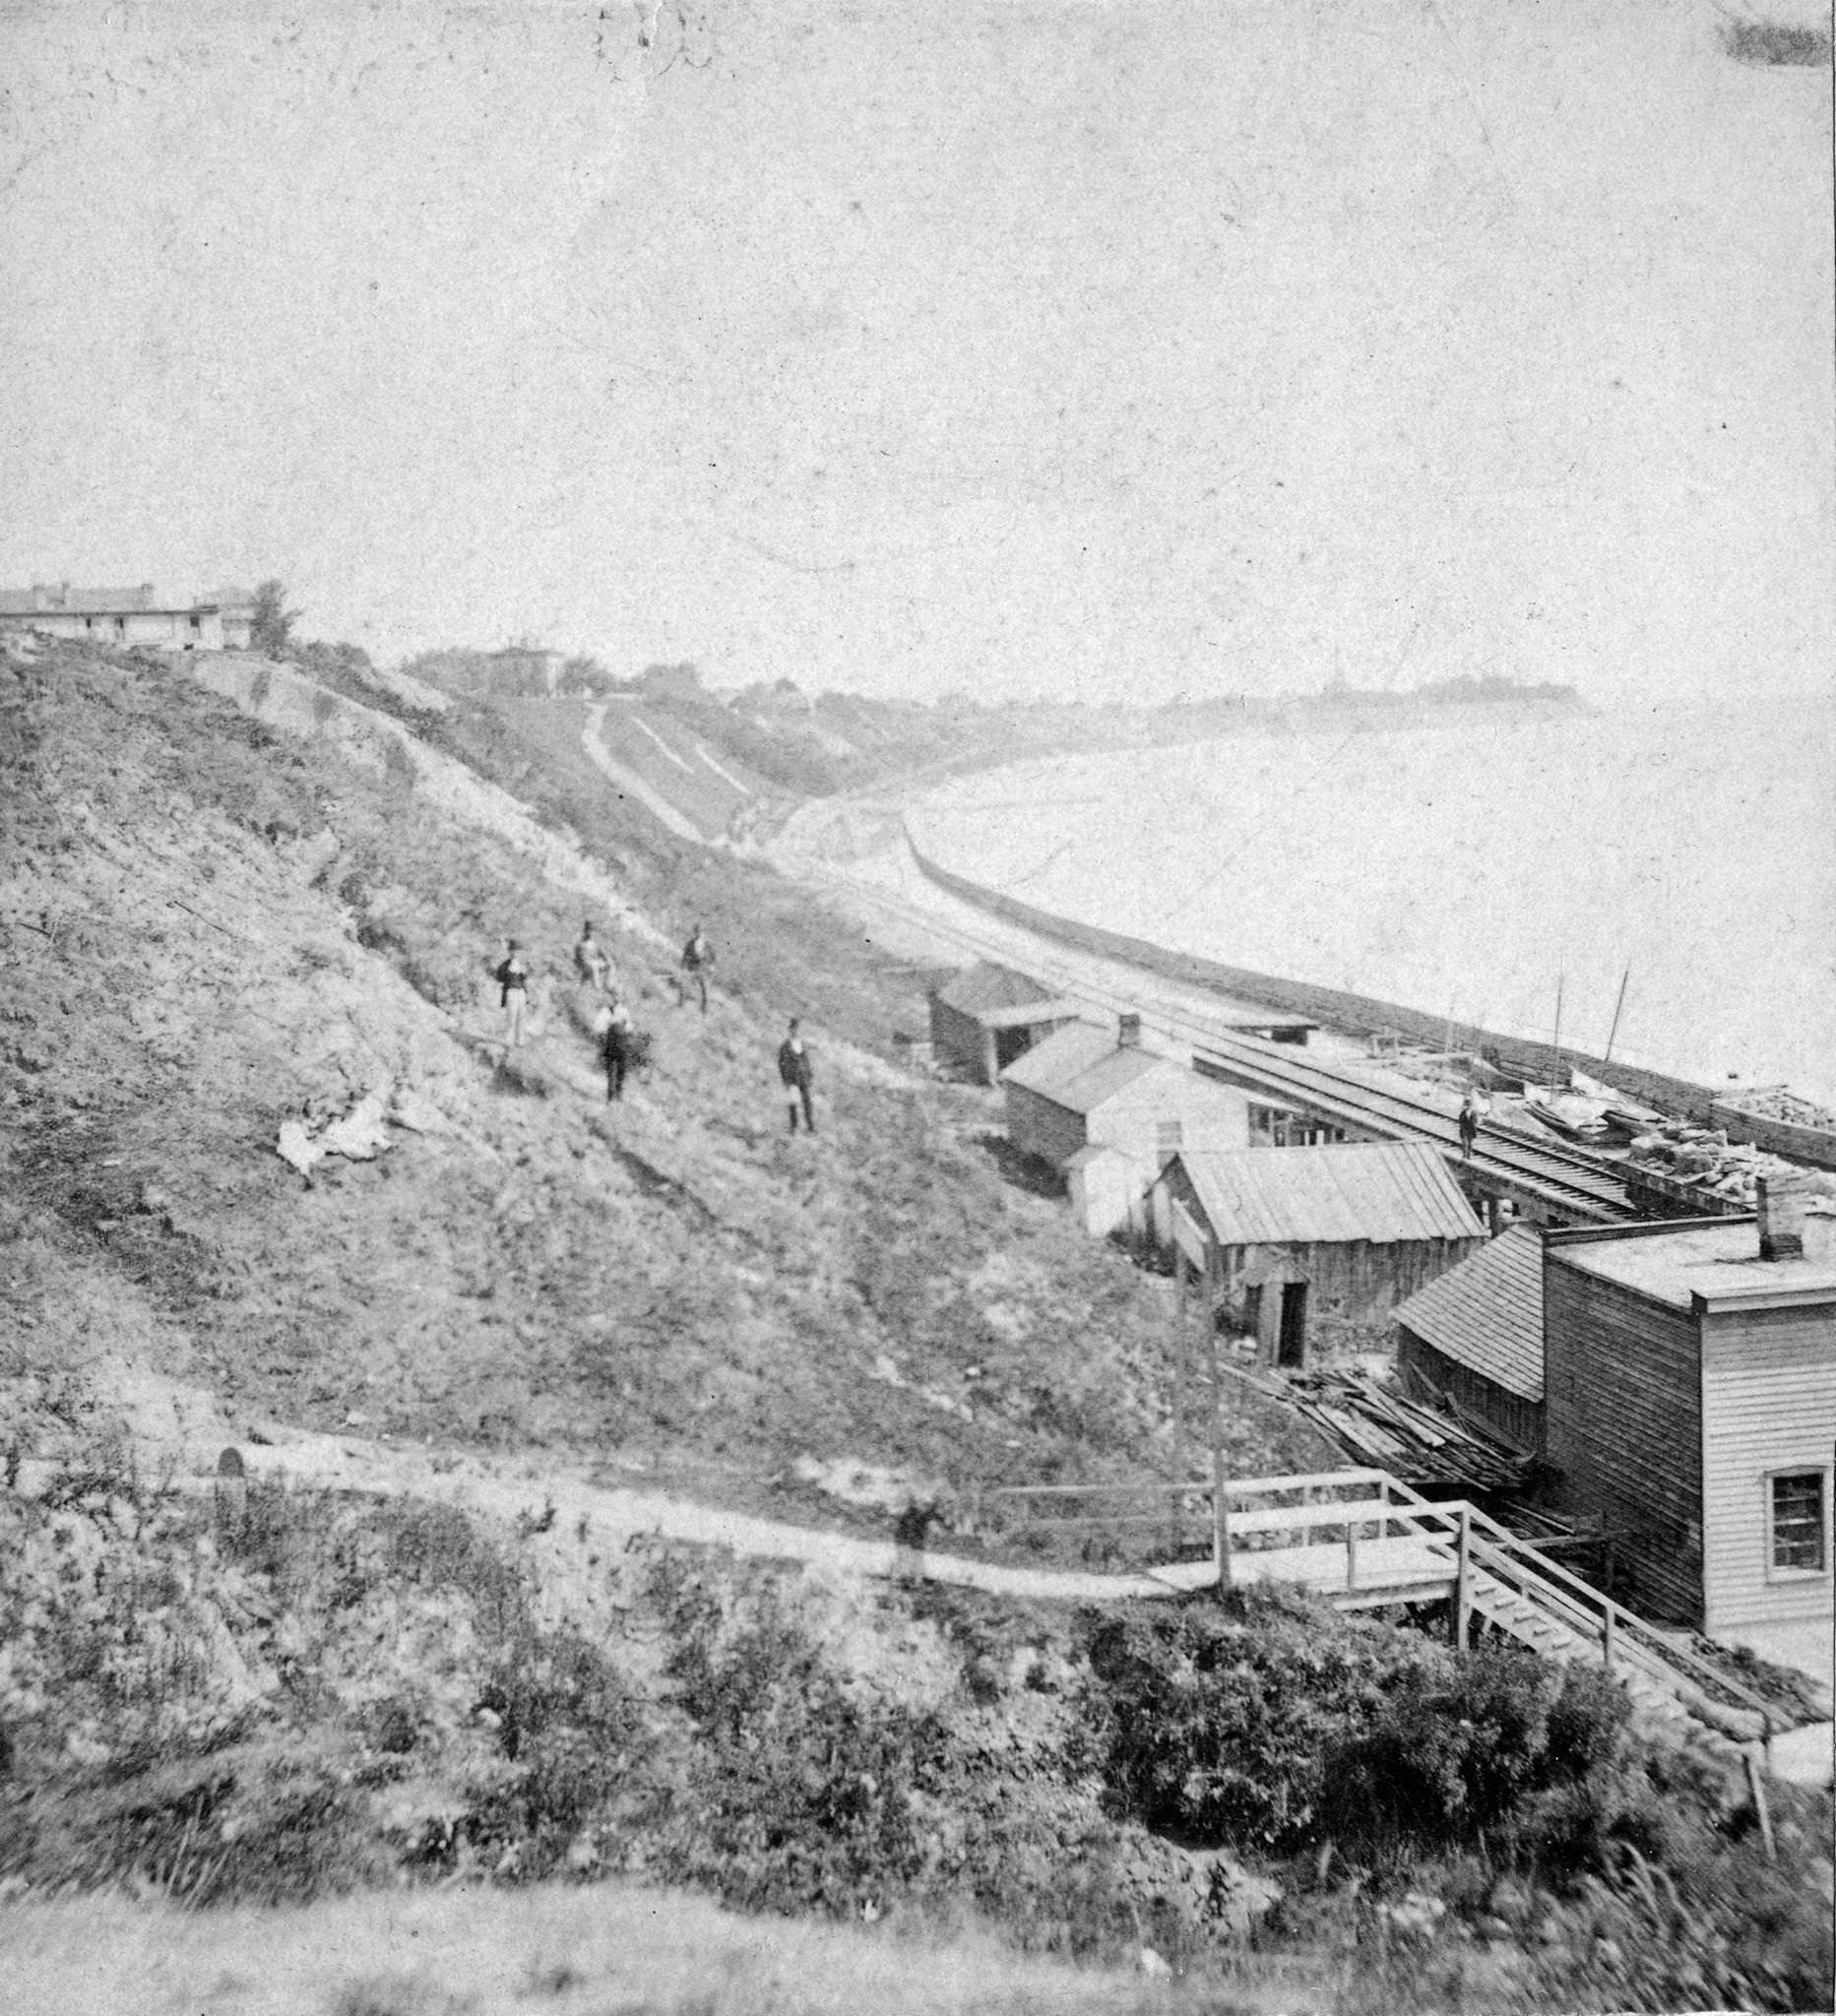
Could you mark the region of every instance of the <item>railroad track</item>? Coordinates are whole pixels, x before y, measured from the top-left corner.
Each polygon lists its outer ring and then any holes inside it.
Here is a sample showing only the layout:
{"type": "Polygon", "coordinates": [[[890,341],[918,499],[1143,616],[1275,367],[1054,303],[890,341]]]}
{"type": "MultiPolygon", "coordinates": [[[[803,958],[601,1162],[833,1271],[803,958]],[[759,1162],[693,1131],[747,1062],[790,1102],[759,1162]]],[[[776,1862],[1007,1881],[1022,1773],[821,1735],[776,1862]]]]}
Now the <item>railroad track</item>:
{"type": "MultiPolygon", "coordinates": [[[[1429,1102],[1368,1081],[1291,1046],[1248,1036],[1169,997],[1153,975],[1132,976],[1124,962],[1105,955],[1068,955],[1049,940],[1005,920],[965,920],[944,915],[944,904],[916,903],[822,863],[822,871],[848,896],[971,957],[1017,964],[1053,990],[1109,1014],[1140,1013],[1149,1031],[1189,1048],[1195,1069],[1310,1108],[1329,1120],[1389,1138],[1424,1140],[1459,1161],[1458,1120],[1429,1102]]],[[[1614,1165],[1583,1150],[1526,1140],[1498,1126],[1483,1128],[1470,1165],[1476,1174],[1543,1201],[1572,1223],[1630,1222],[1639,1216],[1614,1165]]],[[[945,899],[958,912],[971,908],[964,898],[945,899]]]]}

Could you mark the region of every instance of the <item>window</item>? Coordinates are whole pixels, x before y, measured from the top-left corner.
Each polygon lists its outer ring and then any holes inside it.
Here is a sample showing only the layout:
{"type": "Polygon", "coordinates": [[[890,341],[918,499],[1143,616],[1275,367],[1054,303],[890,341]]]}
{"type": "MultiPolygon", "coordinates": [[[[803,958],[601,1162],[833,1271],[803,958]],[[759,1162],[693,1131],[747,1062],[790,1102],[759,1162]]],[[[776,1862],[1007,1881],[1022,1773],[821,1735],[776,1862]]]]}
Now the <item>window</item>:
{"type": "Polygon", "coordinates": [[[1769,1558],[1774,1573],[1823,1573],[1826,1566],[1826,1476],[1821,1470],[1773,1475],[1769,1480],[1769,1558]]]}

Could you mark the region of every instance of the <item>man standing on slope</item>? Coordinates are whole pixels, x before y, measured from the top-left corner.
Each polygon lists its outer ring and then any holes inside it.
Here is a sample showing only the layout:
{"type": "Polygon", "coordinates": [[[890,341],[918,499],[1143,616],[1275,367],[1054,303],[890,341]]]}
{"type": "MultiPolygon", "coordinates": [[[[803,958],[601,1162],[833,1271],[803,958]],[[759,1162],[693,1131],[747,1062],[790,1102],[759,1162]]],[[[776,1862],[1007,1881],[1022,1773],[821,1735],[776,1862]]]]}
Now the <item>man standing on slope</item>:
{"type": "Polygon", "coordinates": [[[684,948],[680,963],[683,970],[699,989],[700,1008],[704,1015],[708,1012],[709,1000],[706,974],[715,962],[715,957],[704,933],[701,923],[697,922],[684,948]]]}
{"type": "Polygon", "coordinates": [[[810,1053],[799,1033],[799,1021],[794,1017],[790,1020],[788,1034],[778,1052],[778,1070],[786,1094],[790,1131],[796,1133],[799,1102],[806,1130],[812,1135],[816,1130],[811,1100],[812,1077],[810,1053]]]}
{"type": "Polygon", "coordinates": [[[510,938],[507,942],[507,955],[495,970],[494,976],[500,986],[500,1004],[505,1013],[507,1040],[510,1048],[522,1045],[528,1006],[529,967],[523,956],[519,941],[510,938]]]}
{"type": "Polygon", "coordinates": [[[606,1074],[607,1102],[621,1101],[630,1057],[632,1027],[631,1018],[622,998],[614,992],[607,1008],[601,1010],[604,1020],[599,1031],[601,1051],[606,1074]]]}
{"type": "Polygon", "coordinates": [[[607,954],[595,936],[590,918],[583,922],[581,935],[574,948],[574,957],[577,976],[581,981],[603,993],[611,992],[611,963],[607,954]]]}

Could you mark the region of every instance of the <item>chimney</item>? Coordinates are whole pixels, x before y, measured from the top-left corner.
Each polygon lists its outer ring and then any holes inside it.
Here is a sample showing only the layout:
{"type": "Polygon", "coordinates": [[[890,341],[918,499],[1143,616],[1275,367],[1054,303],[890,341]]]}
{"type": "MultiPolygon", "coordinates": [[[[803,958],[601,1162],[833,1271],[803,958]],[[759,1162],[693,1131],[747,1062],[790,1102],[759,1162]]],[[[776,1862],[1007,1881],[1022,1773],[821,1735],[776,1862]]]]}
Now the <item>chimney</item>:
{"type": "Polygon", "coordinates": [[[1141,1016],[1137,1013],[1127,1013],[1120,1016],[1118,1031],[1118,1047],[1125,1049],[1141,1047],[1141,1016]]]}
{"type": "Polygon", "coordinates": [[[155,601],[155,585],[151,583],[139,584],[138,595],[138,605],[144,609],[152,608],[155,601]]]}
{"type": "Polygon", "coordinates": [[[1756,1185],[1760,1259],[1767,1261],[1803,1258],[1804,1251],[1805,1208],[1812,1191],[1804,1171],[1794,1169],[1758,1176],[1756,1185]]]}

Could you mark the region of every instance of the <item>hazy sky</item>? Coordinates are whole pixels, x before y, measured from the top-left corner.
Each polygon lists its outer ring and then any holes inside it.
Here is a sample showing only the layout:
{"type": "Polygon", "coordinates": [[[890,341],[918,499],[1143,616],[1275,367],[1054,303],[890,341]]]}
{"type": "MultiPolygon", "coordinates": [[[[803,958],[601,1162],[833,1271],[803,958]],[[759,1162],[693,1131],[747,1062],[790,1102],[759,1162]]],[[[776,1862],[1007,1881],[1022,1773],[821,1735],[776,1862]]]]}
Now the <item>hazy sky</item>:
{"type": "Polygon", "coordinates": [[[287,579],[313,635],[355,639],[379,655],[524,635],[600,655],[615,669],[692,657],[718,681],[1108,697],[1403,681],[1466,670],[1572,679],[1603,700],[1741,682],[1778,693],[1826,680],[1835,626],[1829,76],[1730,61],[1713,0],[1226,0],[987,6],[914,0],[717,0],[687,15],[582,4],[57,5],[1,5],[0,583],[287,579]]]}

